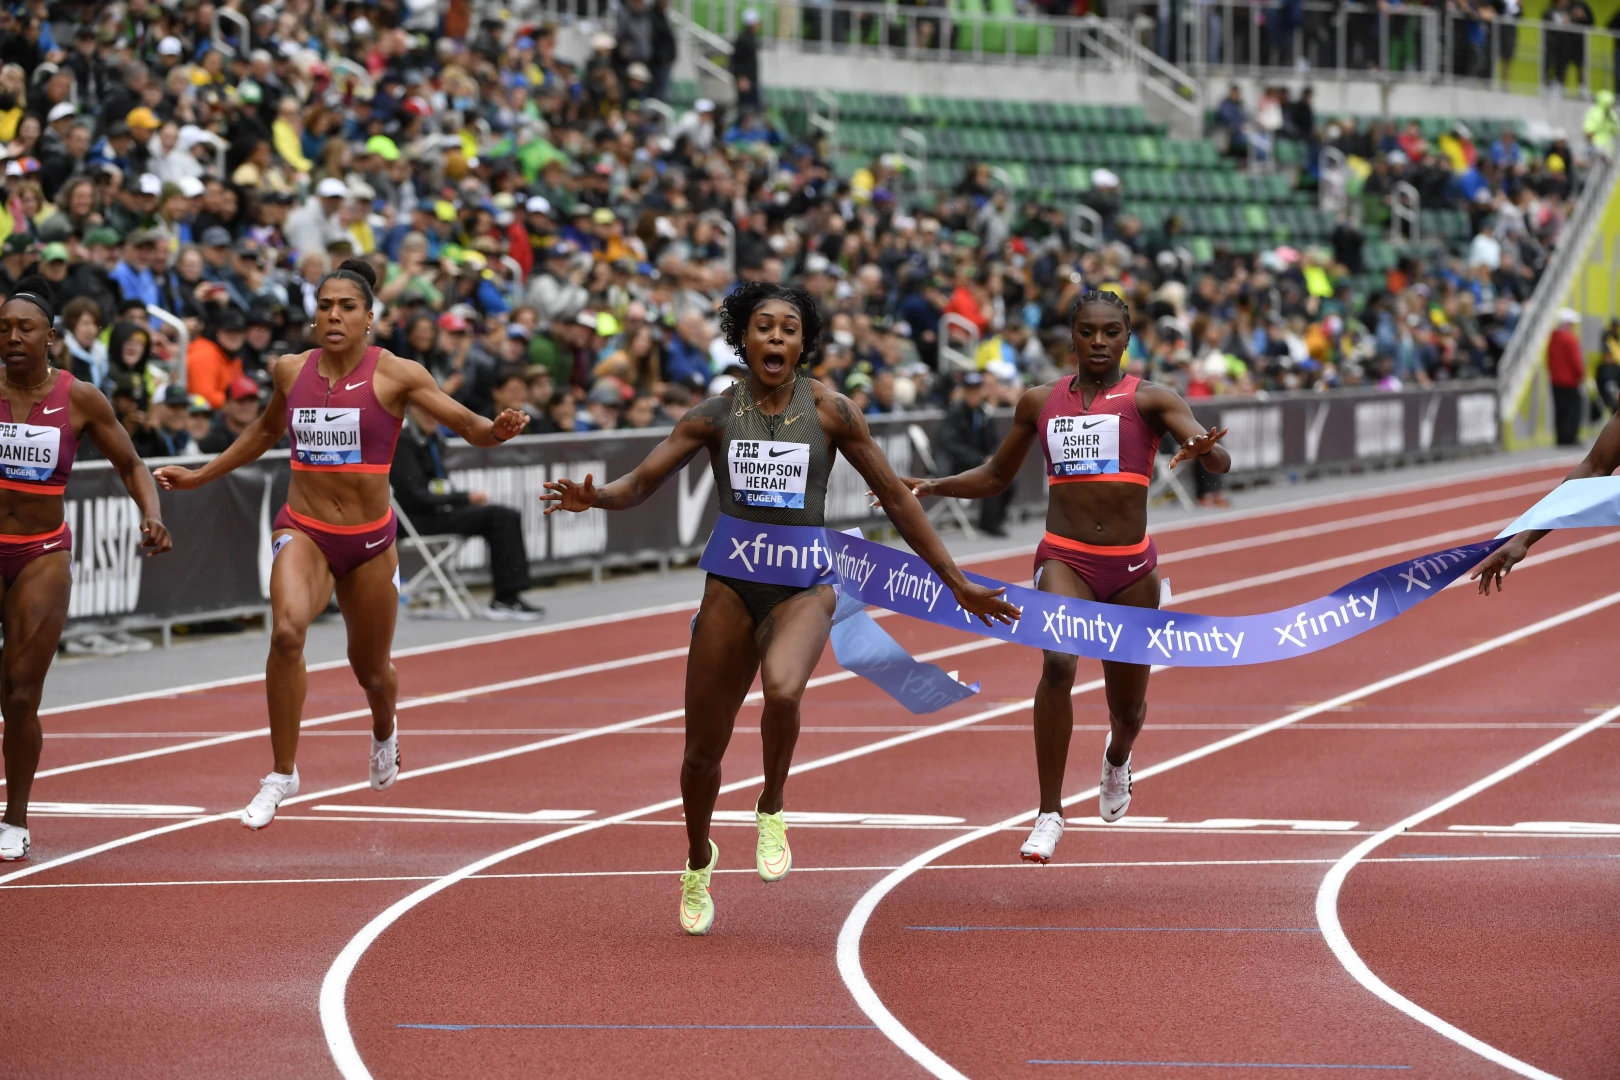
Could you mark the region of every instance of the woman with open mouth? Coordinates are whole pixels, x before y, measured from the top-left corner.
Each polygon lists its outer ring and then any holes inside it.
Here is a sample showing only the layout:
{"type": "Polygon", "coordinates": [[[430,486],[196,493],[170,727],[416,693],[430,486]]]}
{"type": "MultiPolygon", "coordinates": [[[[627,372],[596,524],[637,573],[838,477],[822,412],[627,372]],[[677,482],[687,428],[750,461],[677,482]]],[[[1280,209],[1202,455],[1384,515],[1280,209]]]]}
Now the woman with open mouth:
{"type": "Polygon", "coordinates": [[[64,494],[80,437],[87,436],[115,468],[141,513],[142,545],[150,556],[170,550],[171,539],[161,519],[158,490],[109,402],[95,386],[47,363],[54,341],[55,304],[49,284],[41,277],[25,277],[0,307],[0,356],[5,366],[0,389],[0,618],[6,647],[0,654],[0,712],[4,718],[5,812],[0,827],[0,862],[26,858],[32,846],[27,814],[31,787],[41,754],[42,734],[38,713],[45,676],[56,653],[70,605],[72,533],[65,516],[64,494]]]}
{"type": "MultiPolygon", "coordinates": [[[[1035,553],[1034,584],[1040,591],[1110,604],[1158,608],[1160,597],[1156,548],[1147,533],[1147,497],[1158,447],[1167,433],[1180,443],[1169,467],[1199,457],[1210,472],[1226,473],[1231,459],[1217,443],[1225,429],[1204,430],[1175,391],[1125,374],[1120,363],[1131,335],[1129,307],[1113,292],[1091,291],[1079,298],[1071,319],[1071,345],[1079,368],[1073,375],[1026,391],[1020,398],[1010,433],[987,463],[951,477],[906,480],[914,494],[973,499],[1001,494],[1011,484],[1037,438],[1046,457],[1050,493],[1045,536],[1035,553]]],[[[1035,746],[1040,792],[1039,816],[1020,853],[1026,861],[1048,863],[1064,830],[1062,789],[1073,722],[1072,690],[1078,658],[1065,652],[1046,651],[1034,707],[1035,746]]],[[[1149,666],[1103,661],[1110,731],[1105,741],[1098,814],[1107,823],[1123,818],[1131,799],[1131,749],[1145,721],[1149,666]]]]}
{"type": "Polygon", "coordinates": [[[416,405],[475,446],[490,447],[520,434],[529,419],[522,411],[506,410],[492,420],[477,416],[442,392],[428,370],[369,343],[375,307],[375,270],[362,259],[349,259],[318,283],[314,324],[320,348],[279,358],[271,367],[274,389],[267,407],[230,447],[199,470],[167,465],[155,473],[165,490],[197,488],[261,457],[292,429],[292,475],[286,503],[274,521],[271,586],[272,635],[265,673],[274,767],[240,817],[254,831],[270,824],[280,804],[300,789],[296,757],[307,679],[303,653],[307,629],[335,592],[348,634],[348,659],[373,715],[368,777],[373,790],[386,790],[399,775],[400,761],[396,720],[397,675],[390,657],[398,606],[397,521],[391,506],[389,473],[406,406],[416,405]]]}
{"type": "MultiPolygon", "coordinates": [[[[816,352],[822,329],[819,311],[804,291],[756,281],[742,286],[723,301],[720,327],[727,343],[747,365],[748,377],[685,414],[671,434],[631,473],[597,489],[590,474],[581,482],[563,479],[545,484],[547,511],[625,510],[639,504],[700,451],[708,450],[723,515],[776,525],[822,526],[829,474],[839,451],[883,498],[890,519],[913,550],[941,577],[963,609],[986,621],[1014,622],[1019,612],[996,591],[967,581],[935,534],[916,499],[894,473],[848,399],[800,372],[800,364],[816,352]]],[[[693,630],[685,684],[686,742],[680,777],[689,853],[680,884],[679,922],[686,934],[705,935],[715,917],[710,885],[720,852],[708,833],[721,782],[721,764],[739,710],[758,672],[763,690],[762,732],[765,783],[756,804],[756,870],[765,882],[781,880],[793,865],[784,818],[784,790],[800,725],[800,702],[807,682],[828,640],[837,598],[831,585],[783,586],[709,574],[693,630]]]]}

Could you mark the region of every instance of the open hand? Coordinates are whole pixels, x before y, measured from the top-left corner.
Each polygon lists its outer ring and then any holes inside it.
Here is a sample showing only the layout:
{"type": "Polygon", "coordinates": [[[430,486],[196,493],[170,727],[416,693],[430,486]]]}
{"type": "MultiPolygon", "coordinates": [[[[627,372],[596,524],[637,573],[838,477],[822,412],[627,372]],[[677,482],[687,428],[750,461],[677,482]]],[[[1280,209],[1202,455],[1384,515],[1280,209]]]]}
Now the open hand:
{"type": "MultiPolygon", "coordinates": [[[[935,494],[933,488],[934,480],[908,477],[900,477],[900,481],[919,499],[935,494]]],[[[869,489],[866,494],[873,499],[872,508],[883,508],[881,497],[869,489]]]]}
{"type": "Polygon", "coordinates": [[[1219,440],[1229,432],[1226,428],[1213,428],[1208,431],[1187,441],[1179,448],[1169,464],[1169,468],[1174,469],[1183,461],[1198,458],[1210,452],[1219,440]]]}
{"type": "Polygon", "coordinates": [[[505,409],[493,419],[492,425],[494,438],[503,442],[521,433],[530,421],[529,415],[521,410],[513,409],[505,409]]]}
{"type": "Polygon", "coordinates": [[[140,530],[143,536],[142,547],[147,549],[147,556],[159,554],[169,551],[172,547],[172,538],[162,521],[156,518],[147,518],[141,523],[140,530]]]}
{"type": "Polygon", "coordinates": [[[1502,590],[1504,581],[1514,565],[1523,560],[1528,552],[1529,545],[1521,541],[1522,533],[1507,544],[1497,550],[1478,565],[1470,574],[1469,580],[1479,579],[1479,591],[1481,595],[1489,595],[1493,581],[1498,592],[1502,590]]]}
{"type": "Polygon", "coordinates": [[[170,465],[154,469],[154,477],[159,487],[165,491],[180,490],[191,490],[200,486],[199,471],[180,466],[170,465]]]}
{"type": "Polygon", "coordinates": [[[954,593],[957,602],[962,609],[977,617],[988,627],[995,622],[1011,625],[1021,618],[1021,610],[1004,599],[1005,588],[991,589],[970,581],[954,593]]]}
{"type": "Polygon", "coordinates": [[[595,506],[599,494],[593,483],[593,474],[587,474],[583,482],[578,484],[566,478],[546,482],[543,486],[547,492],[540,496],[541,501],[548,504],[544,512],[548,516],[559,510],[582,512],[595,506]]]}

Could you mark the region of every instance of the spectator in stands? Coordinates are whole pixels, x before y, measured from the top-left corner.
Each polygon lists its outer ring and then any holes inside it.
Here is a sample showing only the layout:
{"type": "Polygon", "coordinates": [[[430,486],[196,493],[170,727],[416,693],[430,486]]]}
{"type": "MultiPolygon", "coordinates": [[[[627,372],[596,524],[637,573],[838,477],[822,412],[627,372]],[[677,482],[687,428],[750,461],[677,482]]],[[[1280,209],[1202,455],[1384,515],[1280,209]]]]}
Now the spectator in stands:
{"type": "Polygon", "coordinates": [[[619,427],[624,403],[623,395],[615,381],[603,379],[597,382],[586,396],[585,415],[579,418],[577,422],[586,425],[585,430],[613,430],[619,427]]]}
{"type": "Polygon", "coordinates": [[[258,416],[261,410],[260,389],[255,381],[244,376],[239,376],[231,380],[225,390],[222,407],[217,411],[213,424],[207,435],[200,440],[199,449],[202,453],[216,454],[222,452],[233,444],[237,438],[258,416]]]}
{"type": "Polygon", "coordinates": [[[516,365],[508,365],[501,368],[491,383],[491,400],[489,415],[497,415],[506,408],[523,411],[538,420],[538,415],[529,402],[528,381],[525,369],[516,365]]]}
{"type": "Polygon", "coordinates": [[[738,108],[742,110],[758,110],[762,107],[759,68],[759,57],[757,31],[761,21],[759,12],[753,8],[746,8],[742,15],[742,27],[734,41],[729,67],[735,81],[738,108]]]}
{"type": "Polygon", "coordinates": [[[661,411],[659,399],[651,393],[638,394],[625,406],[619,425],[621,429],[639,430],[657,427],[661,428],[671,426],[671,420],[661,411]]]}
{"type": "Polygon", "coordinates": [[[1547,348],[1548,377],[1552,388],[1556,441],[1558,446],[1572,446],[1578,444],[1585,403],[1583,390],[1586,379],[1586,365],[1578,336],[1580,317],[1573,309],[1565,308],[1559,312],[1559,325],[1550,335],[1547,348]]]}
{"type": "Polygon", "coordinates": [[[189,429],[189,397],[183,388],[171,385],[164,390],[163,394],[152,410],[152,423],[143,428],[140,438],[136,440],[136,449],[143,459],[174,457],[196,452],[196,446],[189,429]]]}
{"type": "Polygon", "coordinates": [[[418,532],[429,536],[450,534],[480,537],[488,547],[494,597],[487,612],[491,618],[534,620],[543,616],[543,610],[529,605],[520,595],[531,587],[520,511],[513,508],[492,503],[486,491],[453,491],[444,464],[445,442],[437,421],[423,410],[411,405],[400,434],[389,477],[393,495],[418,532]]]}
{"type": "Polygon", "coordinates": [[[206,310],[209,320],[205,333],[190,341],[186,361],[188,391],[200,396],[216,409],[224,406],[230,388],[241,380],[244,373],[241,358],[246,339],[246,319],[241,309],[227,303],[222,285],[204,286],[213,290],[206,310]]]}
{"type": "Polygon", "coordinates": [[[76,378],[98,388],[106,382],[108,368],[107,345],[100,340],[101,316],[98,305],[88,298],[77,297],[70,300],[63,306],[60,318],[62,327],[61,340],[64,353],[57,358],[57,365],[69,371],[76,378]]]}
{"type": "MultiPolygon", "coordinates": [[[[988,405],[984,374],[970,370],[961,377],[960,390],[935,432],[934,441],[935,471],[938,476],[952,475],[983,464],[1000,444],[997,425],[988,405]]],[[[1007,535],[1005,520],[1014,492],[1010,487],[1006,493],[979,501],[979,530],[998,539],[1007,535]]]]}
{"type": "Polygon", "coordinates": [[[0,247],[0,294],[8,295],[14,290],[16,282],[33,271],[38,260],[38,248],[31,234],[24,232],[8,236],[0,247]]]}
{"type": "Polygon", "coordinates": [[[581,429],[578,422],[576,401],[568,390],[557,390],[547,404],[544,417],[533,426],[537,434],[572,433],[581,429]]]}
{"type": "Polygon", "coordinates": [[[1224,131],[1228,156],[1241,159],[1247,157],[1248,151],[1247,130],[1252,120],[1244,104],[1241,89],[1236,83],[1230,85],[1227,96],[1216,109],[1214,120],[1218,128],[1224,131]]]}
{"type": "Polygon", "coordinates": [[[107,345],[108,370],[100,387],[125,394],[136,408],[145,411],[150,401],[148,364],[152,354],[152,334],[144,317],[140,321],[123,320],[114,324],[107,345]]]}
{"type": "MultiPolygon", "coordinates": [[[[1617,115],[1615,93],[1611,90],[1606,89],[1597,91],[1593,103],[1587,110],[1583,119],[1583,130],[1595,152],[1605,157],[1613,158],[1616,138],[1620,136],[1620,114],[1617,115]]],[[[1617,50],[1620,50],[1620,38],[1617,38],[1617,50]]]]}

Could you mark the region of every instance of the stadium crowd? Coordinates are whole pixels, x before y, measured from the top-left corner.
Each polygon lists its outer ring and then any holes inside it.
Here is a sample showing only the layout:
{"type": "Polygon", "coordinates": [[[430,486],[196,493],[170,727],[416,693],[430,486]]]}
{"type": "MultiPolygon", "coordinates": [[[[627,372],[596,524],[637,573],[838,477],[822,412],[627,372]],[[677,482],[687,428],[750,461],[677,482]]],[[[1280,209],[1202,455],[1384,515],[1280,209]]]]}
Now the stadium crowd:
{"type": "Polygon", "coordinates": [[[945,403],[958,389],[938,364],[945,312],[974,325],[986,401],[1010,403],[1023,385],[1049,378],[1067,362],[1067,308],[1084,288],[1114,288],[1130,300],[1137,323],[1130,364],[1192,396],[1376,384],[1387,387],[1490,372],[1568,211],[1574,158],[1563,144],[1538,154],[1510,139],[1478,146],[1461,127],[1433,146],[1409,131],[1317,123],[1307,104],[1229,101],[1218,118],[1235,141],[1258,134],[1338,147],[1366,169],[1367,231],[1396,180],[1413,182],[1426,202],[1465,208],[1475,237],[1466,256],[1406,257],[1363,296],[1362,231],[1347,215],[1328,247],[1192,257],[1176,216],[1150,231],[1124,210],[1117,176],[1097,169],[1087,200],[1104,220],[1106,244],[1085,252],[1073,246],[1062,206],[1008,199],[977,166],[950,192],[923,193],[885,157],[841,180],[828,169],[829,147],[795,141],[759,109],[726,112],[705,99],[675,115],[646,103],[667,81],[677,42],[660,7],[632,0],[576,63],[558,57],[555,28],[476,18],[465,5],[293,1],[246,10],[250,39],[215,42],[210,0],[0,7],[0,131],[6,183],[0,218],[0,291],[37,265],[64,302],[59,363],[107,388],[143,455],[222,450],[257,415],[270,357],[303,347],[317,280],[350,254],[375,260],[380,278],[377,341],[428,366],[445,388],[478,412],[524,408],[538,433],[665,425],[729,377],[737,363],[717,336],[716,302],[741,279],[799,280],[822,305],[831,331],[815,369],[874,414],[945,403]],[[166,310],[189,331],[185,357],[170,321],[147,314],[166,310]]]}

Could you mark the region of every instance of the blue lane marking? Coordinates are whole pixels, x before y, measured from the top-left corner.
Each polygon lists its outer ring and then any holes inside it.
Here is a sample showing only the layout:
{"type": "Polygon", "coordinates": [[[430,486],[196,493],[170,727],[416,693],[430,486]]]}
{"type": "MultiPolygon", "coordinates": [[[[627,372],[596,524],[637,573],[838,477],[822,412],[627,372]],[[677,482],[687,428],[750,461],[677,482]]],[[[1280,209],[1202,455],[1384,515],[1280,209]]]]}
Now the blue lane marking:
{"type": "Polygon", "coordinates": [[[1061,1060],[1031,1059],[1025,1063],[1032,1065],[1111,1066],[1219,1068],[1315,1069],[1322,1070],[1377,1070],[1388,1071],[1411,1070],[1410,1065],[1358,1064],[1276,1063],[1240,1062],[1143,1061],[1115,1060],[1061,1060]]]}
{"type": "Polygon", "coordinates": [[[1111,927],[1105,926],[997,926],[993,925],[937,926],[914,925],[905,927],[909,930],[943,932],[996,931],[1108,932],[1200,932],[1233,933],[1253,932],[1264,933],[1321,933],[1317,927],[1166,927],[1126,926],[1111,927]]]}
{"type": "Polygon", "coordinates": [[[463,1024],[398,1023],[396,1028],[455,1032],[471,1030],[876,1030],[875,1025],[803,1024],[532,1024],[525,1023],[463,1024]]]}

